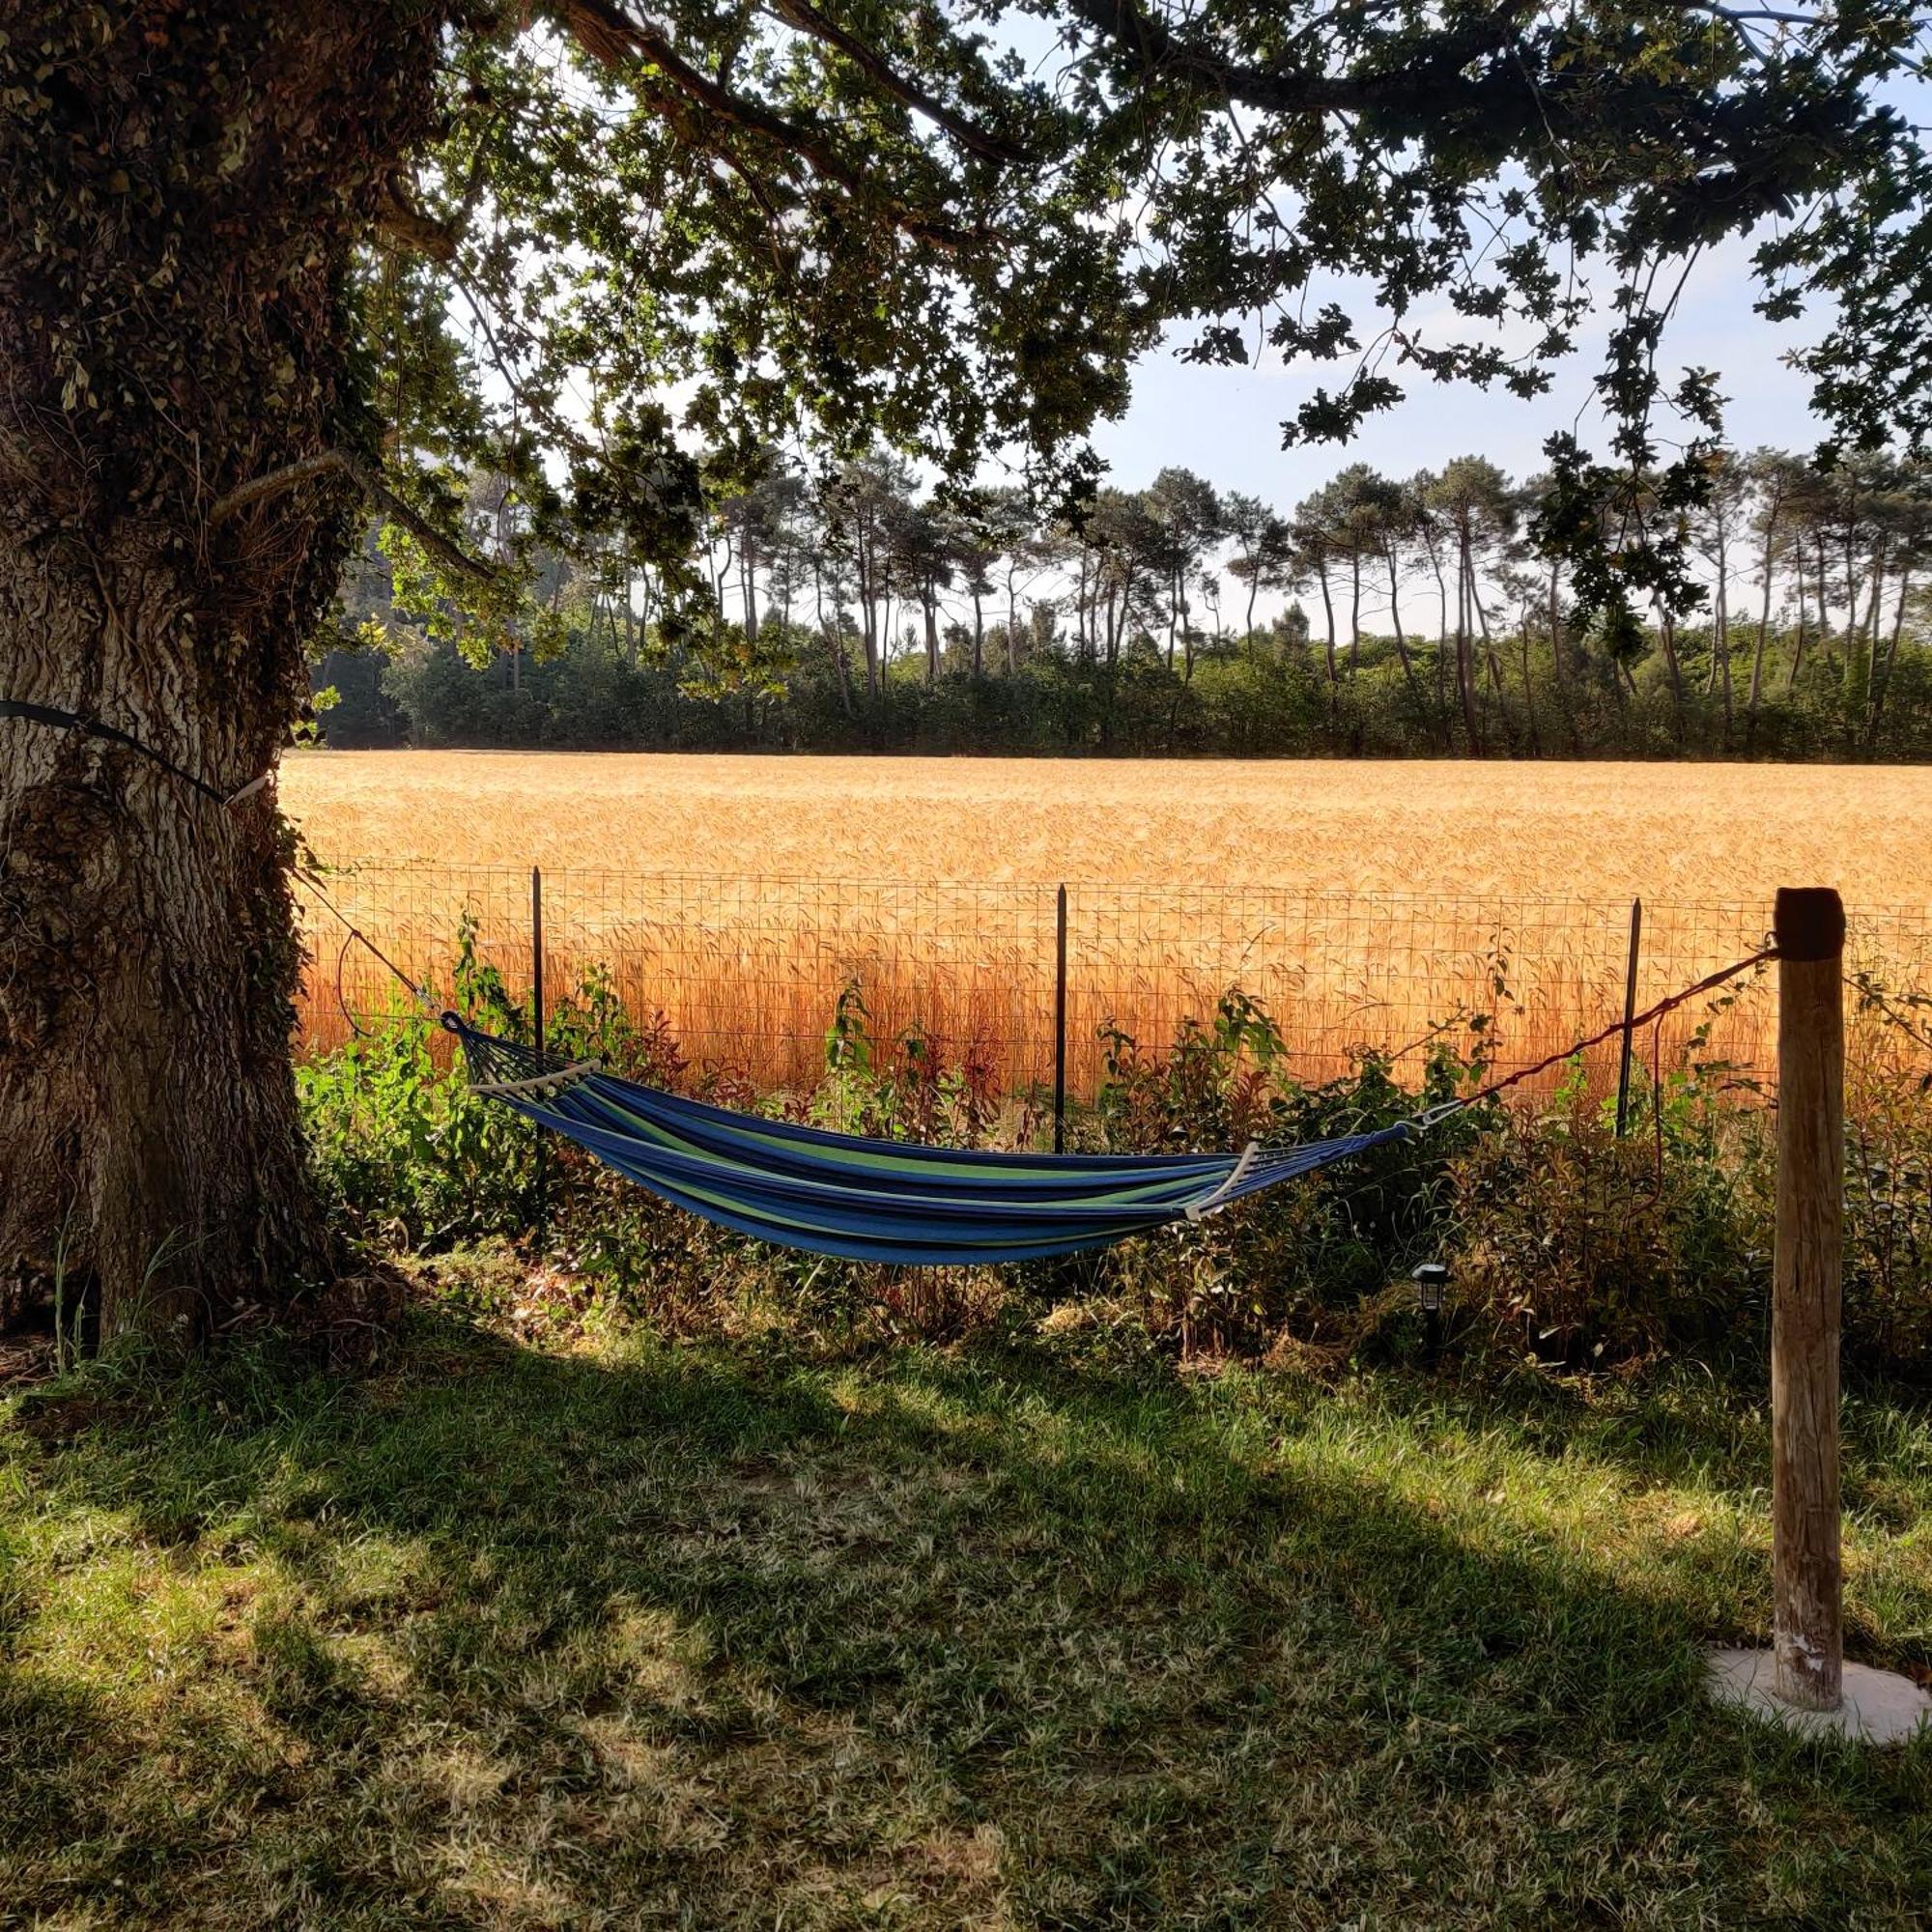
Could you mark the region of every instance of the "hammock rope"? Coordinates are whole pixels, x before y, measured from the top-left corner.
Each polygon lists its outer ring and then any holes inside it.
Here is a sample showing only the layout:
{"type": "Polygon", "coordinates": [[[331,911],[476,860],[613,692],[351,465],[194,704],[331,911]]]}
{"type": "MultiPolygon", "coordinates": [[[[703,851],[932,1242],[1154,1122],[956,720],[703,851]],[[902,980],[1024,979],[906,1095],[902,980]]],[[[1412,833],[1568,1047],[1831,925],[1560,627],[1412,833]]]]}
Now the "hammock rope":
{"type": "MultiPolygon", "coordinates": [[[[1415,1115],[1379,1127],[1293,1146],[1248,1145],[1237,1153],[1058,1154],[950,1149],[850,1135],[713,1106],[618,1076],[595,1059],[573,1061],[483,1032],[450,1009],[438,1017],[462,1047],[472,1092],[575,1142],[611,1168],[682,1209],[767,1243],[842,1259],[907,1264],[970,1264],[1044,1259],[1092,1249],[1178,1223],[1196,1223],[1255,1193],[1395,1143],[1414,1141],[1454,1115],[1496,1097],[1622,1033],[1647,1025],[1777,956],[1768,946],[1535,1063],[1415,1115]]],[[[422,1006],[435,1011],[429,996],[323,895],[323,902],[422,1006]]]]}

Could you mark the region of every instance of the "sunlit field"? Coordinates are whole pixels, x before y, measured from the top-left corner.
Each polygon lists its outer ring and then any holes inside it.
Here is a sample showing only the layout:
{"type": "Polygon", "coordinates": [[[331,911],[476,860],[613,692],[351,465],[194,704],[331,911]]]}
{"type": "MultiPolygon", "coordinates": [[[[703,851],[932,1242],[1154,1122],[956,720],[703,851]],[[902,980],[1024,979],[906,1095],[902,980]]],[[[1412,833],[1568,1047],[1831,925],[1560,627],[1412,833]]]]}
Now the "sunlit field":
{"type": "Polygon", "coordinates": [[[321,856],[331,863],[402,861],[821,878],[1259,886],[1319,892],[1598,896],[1651,895],[1675,902],[1762,896],[1781,883],[1836,883],[1853,904],[1932,901],[1932,768],[1710,765],[1292,761],[1175,762],[451,753],[296,753],[283,764],[282,800],[321,856]]]}
{"type": "MultiPolygon", "coordinates": [[[[840,987],[857,984],[882,1039],[915,1029],[1014,1087],[1045,1078],[1052,1064],[1057,884],[1066,884],[1068,1077],[1078,1093],[1098,1079],[1107,1022],[1153,1044],[1236,983],[1264,1001],[1312,1072],[1333,1069],[1359,1046],[1408,1052],[1459,1010],[1493,1009],[1498,1057],[1519,1065],[1617,1016],[1624,997],[1632,896],[1646,901],[1637,990],[1645,1002],[1758,947],[1778,884],[1836,884],[1852,908],[1859,963],[1916,984],[1932,903],[1932,771],[1912,768],[1339,762],[1175,763],[434,753],[303,753],[286,761],[281,794],[345,909],[416,972],[444,970],[467,908],[483,951],[519,991],[531,973],[528,867],[544,869],[551,992],[602,965],[628,1007],[664,1013],[693,1060],[776,1084],[810,1074],[840,987]]],[[[339,951],[340,926],[318,909],[308,1028],[322,1041],[386,999],[379,968],[339,951]]],[[[1733,1006],[1684,1015],[1673,1037],[1709,1021],[1712,1051],[1754,1065],[1766,1054],[1768,1001],[1750,990],[1733,1006]]]]}

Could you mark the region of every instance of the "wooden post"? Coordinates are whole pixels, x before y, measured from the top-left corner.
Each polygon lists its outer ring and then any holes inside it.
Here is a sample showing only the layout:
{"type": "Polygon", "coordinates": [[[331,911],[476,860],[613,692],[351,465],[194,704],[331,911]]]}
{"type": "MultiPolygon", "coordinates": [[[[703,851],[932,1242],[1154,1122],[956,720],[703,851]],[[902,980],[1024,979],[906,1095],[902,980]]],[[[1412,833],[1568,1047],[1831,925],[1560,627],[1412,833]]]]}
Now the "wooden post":
{"type": "MultiPolygon", "coordinates": [[[[533,1036],[535,1049],[540,1057],[545,1050],[544,941],[541,868],[531,867],[531,917],[533,1036]]],[[[539,1240],[547,1235],[547,1156],[546,1130],[538,1123],[534,1131],[534,1224],[539,1240]]]]}
{"type": "Polygon", "coordinates": [[[1786,889],[1777,893],[1774,931],[1779,957],[1777,1165],[1772,1343],[1774,1469],[1774,1693],[1795,1708],[1833,1711],[1841,1704],[1842,1634],[1839,1473],[1837,1446],[1843,1194],[1843,1033],[1842,962],[1846,919],[1838,893],[1829,889],[1786,889]]]}
{"type": "Polygon", "coordinates": [[[1056,951],[1054,1116],[1054,1152],[1063,1152],[1065,1093],[1067,895],[1065,885],[1060,884],[1057,897],[1056,951]]]}

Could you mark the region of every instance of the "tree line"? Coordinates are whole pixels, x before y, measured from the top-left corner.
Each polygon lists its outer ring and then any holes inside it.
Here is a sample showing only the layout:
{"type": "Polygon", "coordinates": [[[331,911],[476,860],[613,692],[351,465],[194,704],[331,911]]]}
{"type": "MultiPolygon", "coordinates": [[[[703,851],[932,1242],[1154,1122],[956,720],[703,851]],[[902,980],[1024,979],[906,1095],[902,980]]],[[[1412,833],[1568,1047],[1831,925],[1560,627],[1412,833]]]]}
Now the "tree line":
{"type": "MultiPolygon", "coordinates": [[[[726,749],[1499,755],[1592,754],[1905,758],[1932,755],[1926,668],[1932,493],[1920,465],[1862,456],[1827,470],[1779,449],[1720,453],[1702,501],[1672,512],[1698,570],[1690,589],[1659,587],[1642,624],[1579,619],[1567,566],[1537,539],[1547,478],[1514,479],[1478,455],[1401,478],[1353,463],[1288,509],[1170,467],[1140,491],[1102,487],[1078,515],[1042,516],[1018,488],[923,492],[906,464],[876,454],[819,477],[774,460],[748,485],[715,490],[691,557],[652,566],[611,547],[539,565],[531,621],[479,639],[402,581],[373,541],[347,574],[341,624],[317,677],[333,699],[321,727],[330,743],[726,749]],[[696,569],[709,590],[696,619],[673,606],[669,584],[696,569]]],[[[505,541],[506,491],[484,476],[471,483],[468,512],[472,542],[505,541]]]]}

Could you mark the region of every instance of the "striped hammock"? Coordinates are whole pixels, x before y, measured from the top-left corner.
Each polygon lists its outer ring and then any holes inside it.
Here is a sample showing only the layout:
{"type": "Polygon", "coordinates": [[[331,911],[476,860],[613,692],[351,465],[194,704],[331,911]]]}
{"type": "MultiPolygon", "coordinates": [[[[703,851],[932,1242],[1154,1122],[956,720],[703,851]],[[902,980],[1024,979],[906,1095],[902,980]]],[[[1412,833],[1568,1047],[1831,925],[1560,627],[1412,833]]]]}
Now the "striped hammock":
{"type": "Polygon", "coordinates": [[[1249,1147],[1238,1154],[1065,1155],[947,1150],[839,1134],[713,1107],[612,1075],[594,1061],[569,1064],[475,1030],[451,1012],[441,1022],[462,1043],[474,1091],[583,1146],[611,1168],[696,1215],[769,1243],[844,1259],[912,1264],[1012,1263],[1068,1254],[1220,1210],[1250,1194],[1417,1132],[1420,1121],[1291,1148],[1249,1147]]]}

